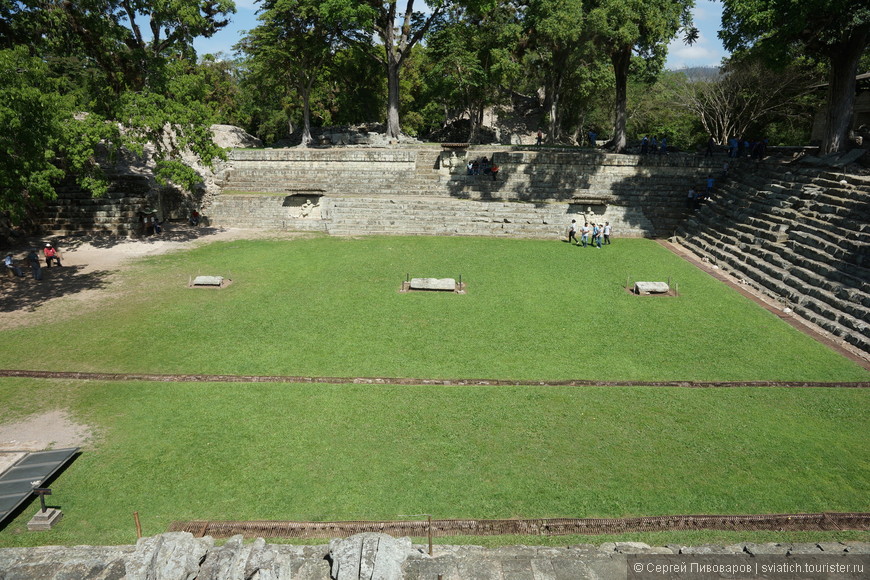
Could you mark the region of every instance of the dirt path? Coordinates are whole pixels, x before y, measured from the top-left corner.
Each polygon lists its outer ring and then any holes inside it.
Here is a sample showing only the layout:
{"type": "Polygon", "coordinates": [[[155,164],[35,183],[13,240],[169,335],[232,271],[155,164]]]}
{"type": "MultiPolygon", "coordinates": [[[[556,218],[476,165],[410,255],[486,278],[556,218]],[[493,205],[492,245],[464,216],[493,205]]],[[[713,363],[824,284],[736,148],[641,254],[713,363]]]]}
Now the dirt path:
{"type": "Polygon", "coordinates": [[[0,473],[4,470],[4,463],[17,460],[16,452],[38,451],[47,449],[73,447],[81,446],[91,438],[93,434],[91,428],[74,422],[65,412],[57,410],[33,415],[14,423],[0,425],[0,473]]]}
{"type": "Polygon", "coordinates": [[[113,297],[118,289],[118,273],[128,267],[135,259],[191,248],[211,242],[263,238],[294,238],[303,233],[237,229],[194,228],[170,224],[162,235],[140,238],[93,235],[23,239],[15,248],[5,250],[11,251],[26,275],[22,279],[0,274],[0,330],[39,323],[49,319],[58,320],[73,313],[78,314],[95,309],[105,300],[113,297]],[[24,261],[29,248],[41,249],[50,240],[60,251],[63,267],[43,268],[43,279],[39,281],[33,279],[24,261]]]}

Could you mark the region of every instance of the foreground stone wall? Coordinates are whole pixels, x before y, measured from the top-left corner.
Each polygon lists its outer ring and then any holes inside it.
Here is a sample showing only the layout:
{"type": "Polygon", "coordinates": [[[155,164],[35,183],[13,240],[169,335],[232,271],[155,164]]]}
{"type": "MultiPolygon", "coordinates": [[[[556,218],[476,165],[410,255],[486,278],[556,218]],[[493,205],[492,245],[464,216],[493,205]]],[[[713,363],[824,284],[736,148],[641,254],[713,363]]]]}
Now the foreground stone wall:
{"type": "Polygon", "coordinates": [[[689,155],[651,156],[612,155],[597,151],[515,150],[508,148],[463,148],[420,147],[396,149],[323,149],[235,150],[216,176],[223,193],[206,211],[213,225],[319,230],[335,234],[412,234],[503,235],[533,237],[561,236],[571,219],[601,223],[609,221],[618,236],[670,236],[685,215],[685,195],[690,186],[699,187],[707,174],[713,171],[713,162],[689,155]],[[500,168],[495,180],[488,174],[468,175],[468,163],[485,157],[500,168]],[[318,215],[299,216],[298,207],[306,201],[318,206],[318,215]]]}
{"type": "Polygon", "coordinates": [[[217,547],[211,537],[197,538],[180,531],[141,539],[136,546],[0,548],[0,577],[4,580],[122,580],[328,580],[401,580],[547,579],[560,580],[692,577],[836,578],[840,579],[865,578],[870,568],[870,544],[856,542],[801,544],[763,544],[741,543],[728,546],[677,546],[656,547],[634,542],[611,542],[596,546],[586,544],[561,548],[518,546],[488,549],[476,546],[435,546],[431,557],[426,546],[412,545],[408,538],[395,539],[383,534],[361,534],[319,546],[298,546],[266,543],[262,538],[246,544],[240,535],[217,547]],[[751,571],[767,565],[767,573],[728,574],[724,573],[692,574],[692,566],[741,567],[751,571]],[[683,575],[661,573],[661,566],[686,567],[683,575]]]}

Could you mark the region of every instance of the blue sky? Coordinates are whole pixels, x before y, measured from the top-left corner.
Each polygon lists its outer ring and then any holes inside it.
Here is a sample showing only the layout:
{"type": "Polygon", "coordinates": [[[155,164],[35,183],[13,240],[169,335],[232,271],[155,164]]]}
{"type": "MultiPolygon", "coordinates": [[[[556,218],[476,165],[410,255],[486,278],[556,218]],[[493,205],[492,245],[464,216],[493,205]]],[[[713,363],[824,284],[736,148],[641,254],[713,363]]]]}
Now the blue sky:
{"type": "MultiPolygon", "coordinates": [[[[694,21],[700,32],[699,41],[692,46],[686,46],[679,38],[670,44],[668,60],[666,65],[669,70],[698,66],[717,66],[726,54],[717,36],[720,24],[722,7],[719,2],[708,0],[696,0],[694,11],[694,21]]],[[[240,39],[242,32],[254,28],[257,24],[256,15],[257,5],[254,0],[236,0],[237,13],[233,15],[230,24],[210,39],[197,39],[195,46],[199,54],[223,52],[228,55],[232,55],[232,47],[240,39]]]]}

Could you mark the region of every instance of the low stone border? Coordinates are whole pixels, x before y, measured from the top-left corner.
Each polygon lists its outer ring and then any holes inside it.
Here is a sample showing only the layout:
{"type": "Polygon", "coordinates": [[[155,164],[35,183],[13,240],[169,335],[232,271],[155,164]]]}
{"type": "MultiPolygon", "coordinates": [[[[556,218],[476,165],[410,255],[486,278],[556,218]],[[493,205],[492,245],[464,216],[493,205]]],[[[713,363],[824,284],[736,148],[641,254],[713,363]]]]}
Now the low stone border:
{"type": "Polygon", "coordinates": [[[0,549],[0,570],[3,578],[22,580],[43,580],[47,578],[89,578],[105,580],[240,580],[247,579],[342,580],[373,579],[384,580],[453,580],[539,578],[558,580],[657,578],[753,578],[865,578],[870,566],[870,544],[858,542],[782,543],[689,546],[673,545],[657,547],[637,542],[608,542],[599,546],[584,544],[565,547],[514,546],[498,548],[434,545],[431,555],[427,546],[415,545],[407,538],[395,539],[385,534],[362,534],[316,547],[266,543],[262,538],[247,544],[237,535],[218,547],[211,537],[199,538],[180,532],[139,539],[135,546],[55,546],[0,549]],[[746,567],[747,573],[724,575],[711,567],[746,567]],[[669,568],[684,566],[683,575],[668,574],[669,568]],[[715,572],[711,575],[690,574],[697,570],[715,572]],[[793,574],[810,569],[816,574],[793,574]]]}
{"type": "Polygon", "coordinates": [[[870,531],[870,513],[830,513],[722,515],[683,515],[622,518],[548,518],[526,519],[440,519],[418,520],[313,522],[297,521],[209,521],[201,520],[172,522],[167,532],[188,532],[198,537],[230,538],[238,534],[248,538],[328,538],[348,537],[362,533],[382,533],[394,536],[430,537],[516,535],[550,536],[567,535],[598,535],[646,532],[704,530],[749,531],[870,531]]]}
{"type": "Polygon", "coordinates": [[[607,381],[579,380],[554,381],[483,379],[448,379],[380,377],[321,377],[299,376],[242,375],[174,374],[124,373],[94,373],[67,371],[51,371],[0,369],[0,377],[17,377],[47,379],[118,381],[190,382],[277,383],[360,384],[470,386],[587,386],[610,387],[640,386],[651,387],[712,388],[772,387],[785,388],[870,388],[870,382],[752,381],[607,381]]]}

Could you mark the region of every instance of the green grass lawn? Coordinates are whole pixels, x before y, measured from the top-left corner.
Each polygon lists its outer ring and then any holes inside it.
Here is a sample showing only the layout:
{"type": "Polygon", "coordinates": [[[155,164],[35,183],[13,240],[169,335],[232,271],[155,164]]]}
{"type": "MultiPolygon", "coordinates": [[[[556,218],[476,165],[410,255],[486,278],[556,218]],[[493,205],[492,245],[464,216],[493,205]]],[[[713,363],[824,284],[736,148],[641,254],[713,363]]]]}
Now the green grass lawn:
{"type": "MultiPolygon", "coordinates": [[[[52,409],[67,409],[74,420],[94,427],[96,435],[78,459],[53,483],[51,502],[64,508],[65,519],[52,532],[25,533],[34,504],[0,531],[0,546],[47,544],[116,544],[134,541],[133,511],[139,511],[146,535],[164,532],[171,521],[192,519],[373,520],[430,512],[435,518],[602,517],[704,513],[725,514],[870,510],[870,452],[866,443],[870,392],[860,389],[455,386],[107,382],[0,378],[0,424],[52,409]]],[[[312,237],[290,241],[236,241],[148,259],[127,272],[117,297],[62,320],[0,332],[0,368],[125,372],[464,378],[478,377],[520,380],[777,380],[868,381],[870,373],[812,340],[648,240],[619,240],[604,250],[582,249],[556,242],[455,238],[390,238],[352,239],[312,237]],[[405,276],[464,277],[468,295],[397,292],[405,276]],[[673,280],[679,284],[680,298],[637,298],[623,291],[626,276],[636,280],[673,280]],[[220,291],[186,289],[190,275],[230,275],[234,284],[220,291]]],[[[727,540],[727,532],[632,535],[658,543],[727,540]]],[[[777,536],[868,539],[867,533],[777,536]]],[[[536,540],[561,545],[594,540],[574,537],[536,540]]]]}
{"type": "Polygon", "coordinates": [[[620,240],[603,250],[578,248],[560,242],[472,238],[388,238],[352,239],[318,237],[293,241],[242,241],[209,245],[197,250],[152,258],[127,275],[122,292],[95,312],[52,323],[2,332],[3,342],[16,347],[0,349],[0,368],[121,372],[192,373],[310,376],[374,376],[431,378],[487,378],[521,380],[767,380],[868,381],[870,373],[786,325],[782,321],[649,240],[620,240]],[[468,295],[397,292],[406,275],[461,278],[468,284],[468,295]],[[633,296],[623,290],[628,277],[634,280],[671,280],[679,286],[680,298],[633,296]],[[186,287],[191,275],[216,274],[231,277],[234,284],[220,291],[191,290],[186,287]]]}
{"type": "Polygon", "coordinates": [[[95,427],[97,436],[80,457],[54,482],[51,501],[62,507],[66,518],[54,531],[37,534],[23,532],[34,509],[29,509],[0,532],[0,546],[39,543],[122,543],[132,541],[132,512],[140,512],[145,534],[162,533],[173,519],[302,520],[399,519],[400,515],[430,513],[437,518],[602,517],[703,513],[729,514],[868,510],[870,458],[866,444],[869,393],[856,389],[796,389],[774,388],[695,389],[632,387],[440,387],[349,385],[123,383],[4,379],[0,381],[0,404],[18,417],[50,405],[69,409],[75,419],[95,427]]]}

